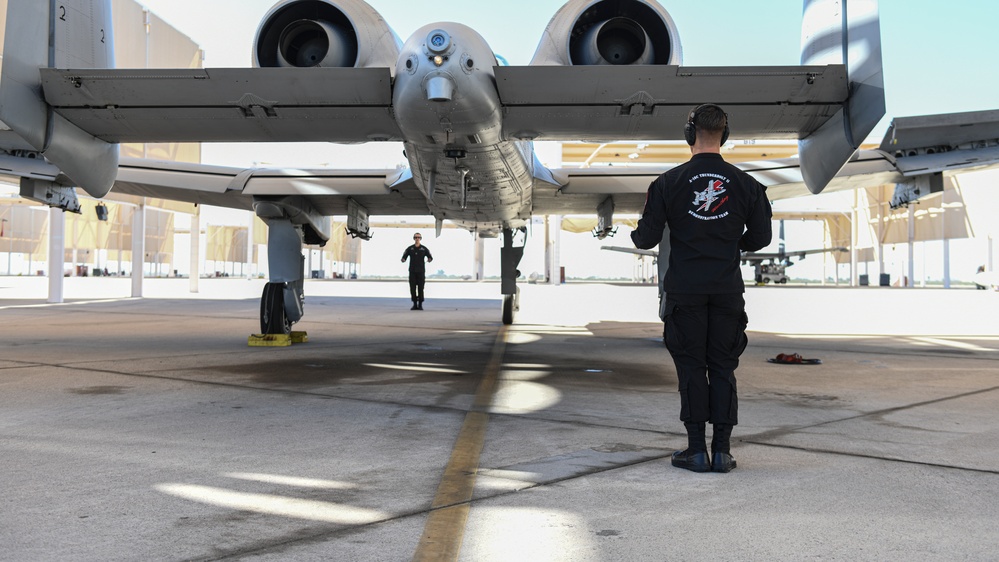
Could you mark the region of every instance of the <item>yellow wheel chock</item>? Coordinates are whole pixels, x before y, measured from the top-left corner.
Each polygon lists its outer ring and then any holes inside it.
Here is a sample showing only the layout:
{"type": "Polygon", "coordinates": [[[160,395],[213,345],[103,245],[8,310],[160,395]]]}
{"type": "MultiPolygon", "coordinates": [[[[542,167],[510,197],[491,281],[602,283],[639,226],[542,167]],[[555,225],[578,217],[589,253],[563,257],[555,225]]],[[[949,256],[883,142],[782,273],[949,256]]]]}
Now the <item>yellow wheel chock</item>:
{"type": "Polygon", "coordinates": [[[248,337],[248,346],[253,347],[285,347],[300,343],[308,343],[308,337],[307,332],[301,331],[292,331],[291,334],[253,334],[248,337]]]}

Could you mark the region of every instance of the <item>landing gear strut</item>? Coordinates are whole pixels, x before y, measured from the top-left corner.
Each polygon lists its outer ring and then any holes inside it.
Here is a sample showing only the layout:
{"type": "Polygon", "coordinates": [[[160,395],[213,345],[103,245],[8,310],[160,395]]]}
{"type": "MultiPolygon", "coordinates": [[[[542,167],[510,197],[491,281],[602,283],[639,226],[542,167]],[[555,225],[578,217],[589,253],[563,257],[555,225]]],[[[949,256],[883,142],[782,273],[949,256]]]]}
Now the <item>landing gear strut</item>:
{"type": "MultiPolygon", "coordinates": [[[[503,325],[509,325],[513,323],[515,313],[520,307],[520,300],[519,289],[516,285],[516,281],[520,274],[517,268],[524,252],[524,245],[514,246],[514,237],[515,231],[511,229],[503,229],[503,236],[504,242],[501,251],[501,291],[503,295],[502,314],[503,325]]],[[[526,245],[526,226],[518,229],[524,236],[524,242],[526,245]]]]}
{"type": "Polygon", "coordinates": [[[268,255],[270,274],[270,282],[266,284],[261,298],[260,317],[261,333],[265,335],[287,335],[291,333],[291,326],[302,318],[304,306],[304,256],[302,256],[302,232],[287,220],[268,220],[268,255]]]}

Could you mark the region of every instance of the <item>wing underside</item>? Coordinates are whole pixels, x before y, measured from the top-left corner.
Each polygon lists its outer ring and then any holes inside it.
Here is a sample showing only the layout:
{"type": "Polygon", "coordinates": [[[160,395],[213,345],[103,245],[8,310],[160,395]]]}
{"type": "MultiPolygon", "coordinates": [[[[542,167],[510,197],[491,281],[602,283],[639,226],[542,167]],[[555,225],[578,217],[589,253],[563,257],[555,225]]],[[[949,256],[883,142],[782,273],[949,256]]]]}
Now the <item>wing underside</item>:
{"type": "Polygon", "coordinates": [[[401,140],[402,136],[391,110],[392,100],[391,76],[388,68],[239,68],[233,69],[137,70],[74,70],[42,69],[42,85],[46,102],[58,113],[83,130],[107,142],[357,142],[401,140]]]}
{"type": "MultiPolygon", "coordinates": [[[[363,142],[375,140],[401,140],[401,133],[393,117],[391,76],[387,68],[252,68],[240,69],[146,70],[75,70],[41,69],[45,101],[72,123],[96,137],[109,142],[254,141],[298,141],[363,142]]],[[[815,131],[841,108],[850,90],[843,65],[787,67],[686,67],[667,65],[653,66],[494,67],[503,112],[504,134],[508,139],[579,140],[602,139],[655,140],[677,138],[691,106],[707,101],[724,105],[731,115],[733,137],[799,139],[815,131]]]]}
{"type": "MultiPolygon", "coordinates": [[[[246,69],[146,70],[41,70],[45,99],[57,112],[87,132],[108,142],[243,141],[310,141],[355,142],[395,140],[403,137],[393,116],[391,75],[387,68],[254,68],[246,69]]],[[[848,78],[843,65],[786,67],[663,67],[543,66],[495,68],[506,138],[563,140],[604,139],[660,140],[676,136],[691,106],[706,101],[722,104],[730,114],[733,138],[804,138],[825,124],[848,100],[848,78]]],[[[248,209],[254,197],[304,196],[323,215],[344,215],[349,197],[375,215],[429,214],[426,199],[410,177],[396,171],[302,170],[246,170],[156,162],[123,160],[115,189],[119,192],[248,209]]],[[[825,189],[836,190],[903,181],[912,176],[992,166],[999,162],[999,111],[897,119],[879,150],[857,151],[825,189]]],[[[532,203],[535,214],[591,214],[610,196],[616,213],[640,213],[648,186],[668,165],[643,168],[569,168],[552,171],[559,181],[536,180],[532,203]]],[[[808,194],[798,158],[738,164],[767,186],[771,200],[808,194]]]]}
{"type": "Polygon", "coordinates": [[[175,200],[238,209],[251,209],[254,197],[269,198],[300,196],[308,200],[318,213],[327,216],[347,214],[348,199],[353,200],[375,215],[429,215],[426,200],[406,171],[359,170],[245,169],[123,158],[114,190],[119,193],[175,200]]]}
{"type": "Polygon", "coordinates": [[[690,67],[663,65],[649,66],[496,67],[497,85],[505,113],[504,126],[507,137],[544,140],[662,140],[679,138],[691,107],[707,102],[721,104],[729,114],[734,138],[766,139],[770,138],[799,139],[815,131],[838,111],[849,97],[849,88],[845,66],[841,65],[782,67],[690,67]]]}

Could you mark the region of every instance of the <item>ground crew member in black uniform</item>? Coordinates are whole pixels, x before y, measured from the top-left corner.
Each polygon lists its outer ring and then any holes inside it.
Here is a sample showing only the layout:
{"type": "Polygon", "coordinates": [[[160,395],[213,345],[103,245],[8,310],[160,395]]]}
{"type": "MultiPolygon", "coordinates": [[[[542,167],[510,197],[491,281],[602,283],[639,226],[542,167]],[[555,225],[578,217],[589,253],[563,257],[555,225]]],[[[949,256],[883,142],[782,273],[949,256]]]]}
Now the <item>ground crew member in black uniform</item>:
{"type": "Polygon", "coordinates": [[[672,454],[672,465],[697,472],[728,472],[737,466],[730,453],[730,438],[738,410],[735,372],[740,357],[747,344],[744,287],[740,266],[740,251],[756,251],[770,244],[772,210],[763,185],[722,158],[719,148],[728,140],[728,115],[717,105],[705,104],[692,109],[683,132],[693,154],[689,161],[661,175],[650,186],[643,215],[631,237],[637,248],[650,249],[663,240],[664,228],[669,228],[669,266],[665,276],[665,341],[677,370],[681,403],[680,417],[688,433],[688,449],[672,454]],[[706,421],[713,425],[712,456],[708,457],[705,432],[706,421]]]}
{"type": "Polygon", "coordinates": [[[414,235],[414,244],[405,249],[401,262],[405,262],[409,257],[409,280],[411,296],[413,303],[411,310],[423,310],[425,278],[425,265],[424,258],[428,262],[432,262],[433,258],[428,248],[421,244],[422,236],[419,232],[414,235]]]}

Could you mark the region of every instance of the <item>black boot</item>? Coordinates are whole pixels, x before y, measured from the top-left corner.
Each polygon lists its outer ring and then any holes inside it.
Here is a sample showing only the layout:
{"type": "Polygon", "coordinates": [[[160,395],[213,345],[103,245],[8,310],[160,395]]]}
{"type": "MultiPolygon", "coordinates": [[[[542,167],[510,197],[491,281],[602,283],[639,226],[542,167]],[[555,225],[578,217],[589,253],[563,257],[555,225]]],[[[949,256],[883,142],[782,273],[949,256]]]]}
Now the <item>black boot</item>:
{"type": "Polygon", "coordinates": [[[696,472],[707,472],[711,470],[711,466],[706,449],[705,427],[705,423],[684,423],[688,434],[688,448],[683,451],[677,451],[673,453],[671,462],[673,466],[696,472]]]}
{"type": "Polygon", "coordinates": [[[735,459],[730,455],[730,439],[733,428],[732,424],[713,424],[711,471],[716,472],[725,473],[729,472],[737,466],[735,459]]]}
{"type": "Polygon", "coordinates": [[[417,310],[419,309],[418,305],[416,301],[414,301],[412,306],[411,309],[412,310],[417,310]]]}
{"type": "Polygon", "coordinates": [[[419,301],[416,306],[418,310],[423,310],[423,301],[419,301]]]}

